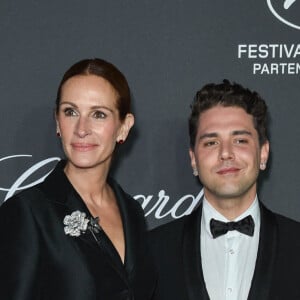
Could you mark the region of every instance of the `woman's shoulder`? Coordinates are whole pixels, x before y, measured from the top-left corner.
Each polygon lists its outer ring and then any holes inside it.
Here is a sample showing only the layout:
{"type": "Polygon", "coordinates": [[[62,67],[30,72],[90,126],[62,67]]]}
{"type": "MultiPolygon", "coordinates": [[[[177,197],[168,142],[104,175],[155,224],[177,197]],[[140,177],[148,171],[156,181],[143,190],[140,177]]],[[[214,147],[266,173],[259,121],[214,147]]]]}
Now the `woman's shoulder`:
{"type": "Polygon", "coordinates": [[[7,199],[0,207],[1,209],[2,207],[6,208],[7,206],[30,205],[34,204],[36,202],[40,202],[41,198],[48,198],[44,196],[53,193],[61,193],[61,191],[66,184],[64,179],[62,169],[66,161],[60,161],[55,167],[51,173],[41,182],[35,185],[16,193],[16,194],[7,199]]]}
{"type": "Polygon", "coordinates": [[[6,200],[0,207],[0,211],[2,211],[20,208],[24,209],[27,207],[31,207],[37,205],[41,200],[41,198],[44,198],[43,194],[40,188],[41,184],[38,184],[38,185],[31,187],[16,194],[6,200]]]}
{"type": "MultiPolygon", "coordinates": [[[[32,230],[36,226],[36,222],[39,218],[39,216],[43,215],[46,208],[44,198],[38,186],[35,186],[20,192],[5,201],[0,207],[0,228],[6,228],[6,232],[14,232],[14,235],[19,235],[23,232],[32,230]]],[[[2,233],[0,229],[0,234],[2,237],[3,231],[2,233]]]]}

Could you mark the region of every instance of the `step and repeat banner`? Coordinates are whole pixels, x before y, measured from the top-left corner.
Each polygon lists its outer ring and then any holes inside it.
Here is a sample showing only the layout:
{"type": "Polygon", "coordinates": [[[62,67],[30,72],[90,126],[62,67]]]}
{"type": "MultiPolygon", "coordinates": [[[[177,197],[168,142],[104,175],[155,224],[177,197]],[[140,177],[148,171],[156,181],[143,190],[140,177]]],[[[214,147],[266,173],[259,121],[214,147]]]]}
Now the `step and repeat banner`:
{"type": "Polygon", "coordinates": [[[229,0],[225,1],[203,0],[182,1],[178,0],[150,1],[146,0],[84,1],[75,0],[69,1],[12,1],[2,0],[0,6],[0,34],[1,40],[0,61],[1,69],[0,92],[1,99],[0,126],[0,204],[14,194],[43,180],[63,156],[56,134],[53,112],[57,87],[65,70],[75,62],[84,58],[100,57],[113,63],[127,76],[133,96],[133,106],[136,122],[128,140],[121,148],[113,164],[112,174],[120,183],[143,206],[150,229],[189,213],[198,205],[202,195],[201,186],[192,174],[188,153],[189,143],[187,121],[190,111],[190,104],[197,90],[209,82],[219,82],[225,78],[239,83],[260,93],[269,105],[271,153],[267,171],[261,175],[258,195],[269,208],[300,221],[300,80],[300,0],[255,0],[249,1],[229,0]]]}

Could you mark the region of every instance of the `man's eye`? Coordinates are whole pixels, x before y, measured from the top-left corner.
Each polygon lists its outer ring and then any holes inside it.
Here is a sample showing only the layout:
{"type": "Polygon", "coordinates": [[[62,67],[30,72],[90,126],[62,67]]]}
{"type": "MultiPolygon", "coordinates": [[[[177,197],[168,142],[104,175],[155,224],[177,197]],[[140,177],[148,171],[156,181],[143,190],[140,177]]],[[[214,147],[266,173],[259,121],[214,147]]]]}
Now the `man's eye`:
{"type": "Polygon", "coordinates": [[[77,112],[72,108],[65,108],[64,110],[64,114],[67,116],[77,116],[77,112]]]}
{"type": "Polygon", "coordinates": [[[248,142],[248,140],[244,139],[236,139],[235,143],[236,141],[236,144],[247,144],[248,142]]]}
{"type": "Polygon", "coordinates": [[[208,147],[212,146],[217,145],[217,141],[208,141],[203,144],[205,145],[203,146],[208,147]]]}
{"type": "Polygon", "coordinates": [[[107,117],[107,116],[104,112],[100,111],[96,111],[93,113],[93,117],[97,119],[103,119],[107,117]]]}

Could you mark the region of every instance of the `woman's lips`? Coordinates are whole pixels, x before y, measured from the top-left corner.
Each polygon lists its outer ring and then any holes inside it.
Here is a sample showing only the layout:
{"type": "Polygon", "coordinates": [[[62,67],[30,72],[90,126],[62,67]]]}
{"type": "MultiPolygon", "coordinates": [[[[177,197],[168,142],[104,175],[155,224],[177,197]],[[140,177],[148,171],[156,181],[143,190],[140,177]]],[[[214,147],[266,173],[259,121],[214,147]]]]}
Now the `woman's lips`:
{"type": "Polygon", "coordinates": [[[97,145],[88,143],[73,143],[71,144],[74,149],[78,151],[83,152],[89,151],[94,149],[97,145]]]}

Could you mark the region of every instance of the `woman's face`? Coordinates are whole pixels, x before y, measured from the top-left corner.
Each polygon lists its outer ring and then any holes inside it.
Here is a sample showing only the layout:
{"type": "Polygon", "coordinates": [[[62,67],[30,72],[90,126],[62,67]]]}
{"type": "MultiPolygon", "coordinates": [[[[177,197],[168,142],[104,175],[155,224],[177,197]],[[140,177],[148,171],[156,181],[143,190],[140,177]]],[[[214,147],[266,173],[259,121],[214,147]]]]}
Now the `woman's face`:
{"type": "Polygon", "coordinates": [[[111,84],[103,78],[95,75],[77,75],[69,79],[62,85],[61,96],[58,112],[56,116],[57,126],[57,131],[61,134],[62,145],[69,162],[73,167],[82,168],[92,168],[100,166],[109,166],[115,146],[117,141],[121,140],[125,141],[130,129],[134,122],[134,116],[128,113],[124,121],[120,121],[118,111],[116,105],[118,94],[111,84]]]}

